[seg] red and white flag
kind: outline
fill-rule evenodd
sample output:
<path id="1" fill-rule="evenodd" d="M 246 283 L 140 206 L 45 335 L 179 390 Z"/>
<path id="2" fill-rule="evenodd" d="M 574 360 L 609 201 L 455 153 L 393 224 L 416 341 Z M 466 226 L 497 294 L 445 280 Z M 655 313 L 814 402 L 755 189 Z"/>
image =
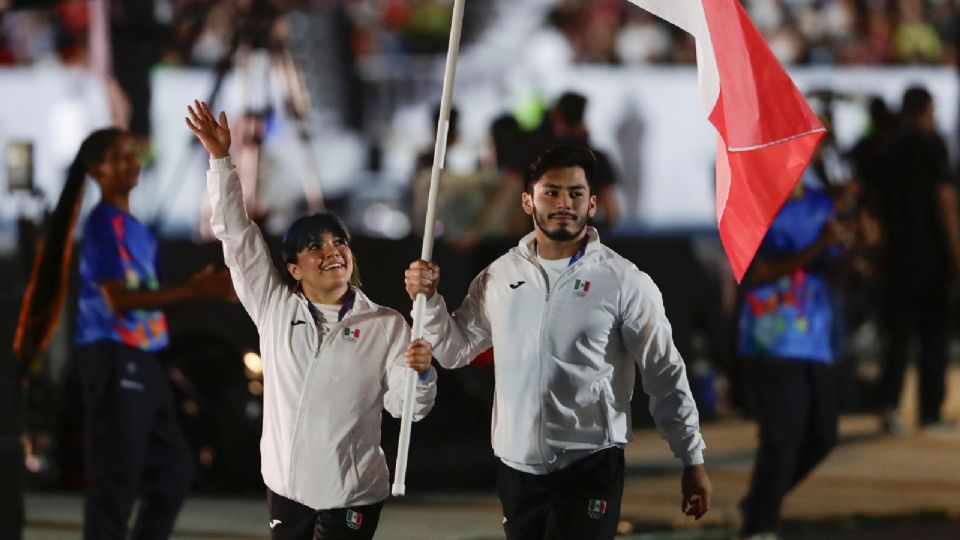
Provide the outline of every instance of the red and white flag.
<path id="1" fill-rule="evenodd" d="M 825 129 L 737 0 L 628 0 L 638 6 L 690 33 L 695 37 L 700 97 L 709 119 L 719 133 L 716 166 L 716 204 L 720 237 L 737 280 L 741 280 L 772 221 L 805 168 Z"/>

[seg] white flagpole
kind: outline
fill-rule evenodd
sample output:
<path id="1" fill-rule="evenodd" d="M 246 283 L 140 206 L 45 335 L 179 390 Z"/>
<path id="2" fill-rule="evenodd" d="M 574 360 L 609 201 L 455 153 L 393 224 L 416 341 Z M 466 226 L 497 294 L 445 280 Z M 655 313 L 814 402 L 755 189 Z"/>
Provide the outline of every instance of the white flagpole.
<path id="1" fill-rule="evenodd" d="M 459 51 L 464 5 L 464 0 L 455 0 L 453 9 L 438 123 L 423 239 L 421 260 L 431 261 L 434 239 L 435 213 L 439 183 L 439 177 L 445 157 L 454 80 Z M 402 497 L 405 493 L 405 481 L 416 387 L 417 373 L 408 367 L 404 382 L 404 398 L 402 410 L 401 426 L 392 495 Z M 411 341 L 423 336 L 423 322 L 426 306 L 426 296 L 422 293 L 417 295 L 414 305 L 413 326 L 411 334 Z"/>

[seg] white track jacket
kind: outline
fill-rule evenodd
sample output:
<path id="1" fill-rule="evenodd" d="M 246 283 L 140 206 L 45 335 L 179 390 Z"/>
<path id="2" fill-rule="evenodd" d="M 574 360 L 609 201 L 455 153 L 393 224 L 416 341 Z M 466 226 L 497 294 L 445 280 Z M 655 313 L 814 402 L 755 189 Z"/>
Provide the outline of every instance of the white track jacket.
<path id="1" fill-rule="evenodd" d="M 590 227 L 585 252 L 549 287 L 536 258 L 534 233 L 530 233 L 505 255 L 501 256 L 475 278 L 461 307 L 450 315 L 439 293 L 428 300 L 425 339 L 434 344 L 434 355 L 444 368 L 462 367 L 491 345 L 494 350 L 496 388 L 492 423 L 492 443 L 495 454 L 507 463 L 550 473 L 553 464 L 568 465 L 562 457 L 565 452 L 583 453 L 629 442 L 632 438 L 630 402 L 635 380 L 634 361 L 639 367 L 644 391 L 650 396 L 650 410 L 661 434 L 684 464 L 702 464 L 704 443 L 699 431 L 698 414 L 686 377 L 684 363 L 674 344 L 659 289 L 648 276 L 629 261 L 600 243 L 596 231 Z"/>
<path id="2" fill-rule="evenodd" d="M 264 383 L 264 414 L 261 444 L 261 470 L 265 483 L 273 492 L 317 510 L 378 503 L 389 496 L 389 473 L 380 443 L 381 411 L 385 408 L 395 417 L 401 416 L 405 353 L 410 340 L 410 329 L 399 312 L 377 305 L 357 289 L 353 306 L 325 337 L 302 295 L 291 292 L 280 278 L 259 228 L 249 220 L 243 205 L 241 183 L 229 157 L 212 161 L 206 180 L 212 209 L 212 230 L 223 245 L 224 257 L 239 299 L 259 331 Z M 436 374 L 432 367 L 427 381 L 418 381 L 414 418 L 421 419 L 434 404 Z"/>

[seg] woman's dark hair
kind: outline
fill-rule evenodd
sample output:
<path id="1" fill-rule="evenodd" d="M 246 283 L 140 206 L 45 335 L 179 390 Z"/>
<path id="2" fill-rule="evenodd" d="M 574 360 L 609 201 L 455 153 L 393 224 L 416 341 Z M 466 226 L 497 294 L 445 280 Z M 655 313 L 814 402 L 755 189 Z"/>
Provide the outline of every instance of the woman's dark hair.
<path id="1" fill-rule="evenodd" d="M 580 167 L 584 172 L 589 187 L 593 192 L 593 182 L 597 158 L 593 152 L 586 147 L 575 145 L 562 145 L 551 148 L 536 158 L 529 168 L 525 180 L 525 189 L 528 193 L 532 193 L 533 186 L 543 175 L 552 170 L 573 167 Z"/>
<path id="2" fill-rule="evenodd" d="M 292 285 L 296 285 L 286 269 L 286 265 L 298 263 L 298 253 L 313 243 L 320 242 L 323 232 L 328 232 L 334 236 L 343 239 L 349 245 L 351 241 L 350 233 L 337 215 L 331 212 L 323 212 L 299 218 L 292 223 L 284 235 L 282 242 L 282 249 L 284 268 L 282 273 Z M 358 288 L 361 284 L 356 257 L 353 256 L 353 271 L 349 282 Z"/>
<path id="3" fill-rule="evenodd" d="M 13 348 L 15 357 L 26 364 L 32 362 L 45 350 L 57 325 L 66 295 L 69 279 L 68 275 L 73 247 L 72 237 L 82 202 L 87 171 L 91 166 L 102 163 L 111 144 L 118 138 L 127 135 L 126 131 L 114 127 L 93 131 L 82 143 L 74 160 L 68 170 L 67 177 L 55 209 L 49 218 L 45 237 L 38 247 L 30 278 L 21 307 Z"/>

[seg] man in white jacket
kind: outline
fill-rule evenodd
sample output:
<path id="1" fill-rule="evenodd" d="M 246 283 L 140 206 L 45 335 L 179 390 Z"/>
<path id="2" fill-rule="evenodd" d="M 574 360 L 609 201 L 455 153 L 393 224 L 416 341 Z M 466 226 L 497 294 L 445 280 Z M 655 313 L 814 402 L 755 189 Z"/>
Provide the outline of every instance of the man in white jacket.
<path id="1" fill-rule="evenodd" d="M 463 367 L 491 345 L 494 349 L 496 385 L 492 432 L 493 451 L 502 460 L 497 481 L 507 539 L 611 539 L 616 535 L 624 478 L 624 446 L 632 439 L 630 404 L 637 364 L 655 422 L 676 456 L 682 460 L 682 511 L 698 519 L 709 509 L 711 486 L 703 464 L 704 443 L 699 431 L 698 413 L 687 382 L 683 361 L 675 347 L 659 290 L 650 278 L 636 266 L 600 243 L 596 230 L 586 224 L 597 208 L 591 185 L 595 156 L 583 147 L 557 147 L 541 155 L 530 168 L 522 201 L 524 211 L 533 217 L 534 231 L 475 278 L 461 307 L 451 315 L 436 290 L 440 269 L 433 263 L 415 261 L 405 273 L 405 286 L 412 299 L 420 292 L 428 296 L 424 339 L 434 344 L 433 354 L 444 368 Z"/>

